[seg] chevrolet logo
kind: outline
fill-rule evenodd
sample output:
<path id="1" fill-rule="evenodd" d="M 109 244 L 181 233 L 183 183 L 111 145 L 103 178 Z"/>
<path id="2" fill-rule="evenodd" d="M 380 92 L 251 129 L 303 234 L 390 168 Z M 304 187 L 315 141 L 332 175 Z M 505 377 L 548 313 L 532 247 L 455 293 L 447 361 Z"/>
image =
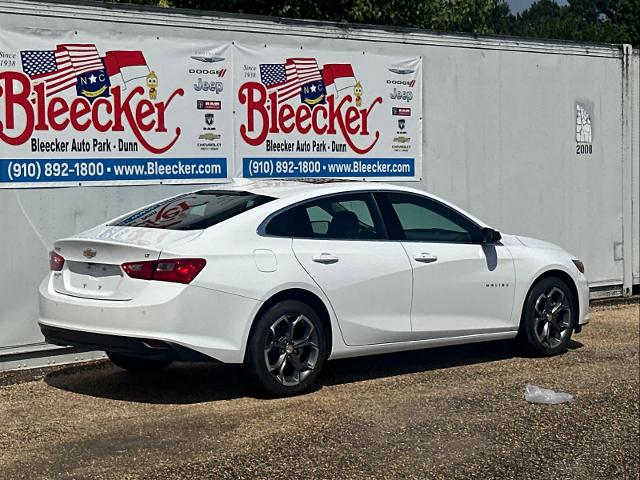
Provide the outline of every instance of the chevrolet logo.
<path id="1" fill-rule="evenodd" d="M 83 256 L 89 259 L 93 258 L 97 255 L 97 251 L 90 248 L 86 248 L 83 252 Z"/>

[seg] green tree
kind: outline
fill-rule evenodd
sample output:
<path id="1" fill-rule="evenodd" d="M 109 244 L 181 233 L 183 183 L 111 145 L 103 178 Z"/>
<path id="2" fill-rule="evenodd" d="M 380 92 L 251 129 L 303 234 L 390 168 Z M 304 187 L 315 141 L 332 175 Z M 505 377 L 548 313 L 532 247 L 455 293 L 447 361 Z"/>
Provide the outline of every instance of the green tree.
<path id="1" fill-rule="evenodd" d="M 640 47 L 640 0 L 619 0 L 616 11 L 616 21 L 620 27 L 620 40 L 632 44 L 636 47 Z"/>
<path id="2" fill-rule="evenodd" d="M 569 0 L 569 4 L 560 6 L 553 0 L 538 0 L 522 13 L 513 16 L 504 0 L 326 0 L 322 2 L 313 0 L 121 0 L 130 3 L 140 3 L 196 9 L 203 9 L 227 12 L 266 15 L 270 16 L 371 24 L 485 34 L 501 34 L 541 38 L 561 39 L 592 42 L 619 43 L 630 43 L 640 47 L 640 0 Z"/>
<path id="3" fill-rule="evenodd" d="M 565 39 L 570 40 L 612 43 L 631 43 L 636 46 L 640 45 L 640 0 L 569 0 L 569 5 L 559 6 L 552 0 L 539 0 L 518 16 L 513 24 L 512 34 L 531 37 Z"/>
<path id="4" fill-rule="evenodd" d="M 496 26 L 509 15 L 509 9 L 504 0 L 327 0 L 323 2 L 308 0 L 276 0 L 272 1 L 262 0 L 215 0 L 171 0 L 172 5 L 177 7 L 203 9 L 214 9 L 219 11 L 322 20 L 410 27 L 483 33 L 496 33 Z"/>

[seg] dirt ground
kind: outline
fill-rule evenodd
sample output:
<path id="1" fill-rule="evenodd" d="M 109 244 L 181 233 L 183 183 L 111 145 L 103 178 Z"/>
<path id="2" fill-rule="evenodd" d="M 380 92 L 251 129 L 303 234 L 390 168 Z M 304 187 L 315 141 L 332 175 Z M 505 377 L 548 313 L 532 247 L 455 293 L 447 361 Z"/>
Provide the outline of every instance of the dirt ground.
<path id="1" fill-rule="evenodd" d="M 572 341 L 570 352 L 559 357 L 542 359 L 521 357 L 512 342 L 498 342 L 329 362 L 317 392 L 290 399 L 267 400 L 255 397 L 243 384 L 239 369 L 220 365 L 188 364 L 173 366 L 162 374 L 133 376 L 105 362 L 30 372 L 0 374 L 0 479 L 147 479 L 288 478 L 561 479 L 640 479 L 639 356 L 640 306 L 636 297 L 633 304 L 592 306 L 592 323 Z M 527 404 L 522 396 L 527 382 L 571 393 L 575 402 L 556 406 Z"/>

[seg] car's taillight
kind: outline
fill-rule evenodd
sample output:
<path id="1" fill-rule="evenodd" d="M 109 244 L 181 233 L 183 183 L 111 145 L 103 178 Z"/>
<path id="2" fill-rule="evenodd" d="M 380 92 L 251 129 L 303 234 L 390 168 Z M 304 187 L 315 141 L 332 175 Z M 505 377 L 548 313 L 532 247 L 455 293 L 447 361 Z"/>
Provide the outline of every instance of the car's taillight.
<path id="1" fill-rule="evenodd" d="M 127 275 L 133 278 L 149 280 L 153 280 L 153 274 L 155 263 L 154 261 L 145 261 L 143 262 L 135 262 L 122 264 L 123 269 Z"/>
<path id="2" fill-rule="evenodd" d="M 188 284 L 195 278 L 204 267 L 207 262 L 203 259 L 173 259 L 169 260 L 161 260 L 157 262 L 154 276 L 154 280 L 182 283 Z"/>
<path id="3" fill-rule="evenodd" d="M 65 259 L 60 255 L 54 251 L 49 252 L 49 260 L 50 270 L 53 271 L 61 271 L 63 268 Z"/>
<path id="4" fill-rule="evenodd" d="M 133 262 L 123 264 L 122 268 L 128 276 L 138 279 L 153 280 L 179 283 L 188 284 L 196 277 L 206 264 L 206 259 L 192 259 L 168 259 L 155 261 Z"/>

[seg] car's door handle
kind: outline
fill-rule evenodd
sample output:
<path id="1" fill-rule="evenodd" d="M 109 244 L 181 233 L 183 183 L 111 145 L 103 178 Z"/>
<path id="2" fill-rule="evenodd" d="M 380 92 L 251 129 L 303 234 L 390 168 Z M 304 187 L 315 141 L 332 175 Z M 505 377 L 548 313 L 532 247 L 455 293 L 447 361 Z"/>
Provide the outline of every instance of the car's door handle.
<path id="1" fill-rule="evenodd" d="M 339 262 L 339 258 L 329 253 L 320 253 L 322 254 L 312 256 L 312 259 L 314 262 L 324 264 L 331 264 Z"/>
<path id="2" fill-rule="evenodd" d="M 425 253 L 423 252 L 424 253 L 419 253 L 414 255 L 414 259 L 419 262 L 424 263 L 432 263 L 437 261 L 438 257 L 435 255 L 429 253 Z"/>

